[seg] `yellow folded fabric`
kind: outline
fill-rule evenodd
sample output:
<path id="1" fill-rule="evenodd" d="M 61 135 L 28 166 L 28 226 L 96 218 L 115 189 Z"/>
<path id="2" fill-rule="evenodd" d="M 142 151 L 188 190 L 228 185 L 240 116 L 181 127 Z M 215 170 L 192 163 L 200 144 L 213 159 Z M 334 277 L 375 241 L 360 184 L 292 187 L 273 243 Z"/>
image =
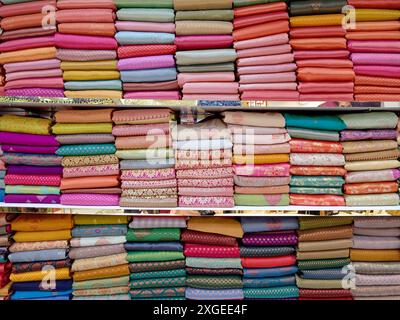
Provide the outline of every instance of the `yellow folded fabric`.
<path id="1" fill-rule="evenodd" d="M 128 217 L 126 216 L 112 216 L 90 215 L 75 215 L 74 217 L 74 221 L 75 225 L 95 225 L 100 224 L 98 225 L 113 224 L 127 224 L 128 222 Z"/>
<path id="2" fill-rule="evenodd" d="M 105 70 L 101 71 L 66 71 L 63 73 L 63 77 L 64 81 L 85 81 L 106 80 L 119 80 L 120 78 L 120 73 L 117 71 L 110 71 Z"/>
<path id="3" fill-rule="evenodd" d="M 16 242 L 29 242 L 46 241 L 63 240 L 67 240 L 71 239 L 71 230 L 60 230 L 56 231 L 42 231 L 32 232 L 18 231 L 13 237 Z"/>
<path id="4" fill-rule="evenodd" d="M 21 50 L 15 51 L 5 52 L 0 54 L 0 64 L 4 65 L 4 64 L 8 63 L 21 62 L 34 61 L 39 60 L 52 59 L 56 58 L 57 49 L 54 47 L 44 47 L 42 48 L 38 48 Z"/>
<path id="5" fill-rule="evenodd" d="M 122 93 L 121 91 L 111 90 L 80 90 L 78 91 L 64 91 L 64 93 L 65 97 L 70 98 L 90 98 L 109 99 L 122 99 Z"/>
<path id="6" fill-rule="evenodd" d="M 117 277 L 129 275 L 130 273 L 128 264 L 124 265 L 117 266 L 102 268 L 90 270 L 82 271 L 78 271 L 73 274 L 73 280 L 76 281 L 80 281 L 98 279 L 112 278 Z"/>
<path id="7" fill-rule="evenodd" d="M 12 283 L 10 282 L 7 284 L 2 288 L 0 288 L 0 297 L 5 297 L 9 295 L 11 291 L 11 285 Z"/>
<path id="8" fill-rule="evenodd" d="M 102 61 L 93 61 L 73 62 L 67 61 L 61 62 L 61 69 L 64 71 L 82 71 L 103 70 L 118 70 L 117 65 L 117 60 L 106 60 Z"/>
<path id="9" fill-rule="evenodd" d="M 236 164 L 263 164 L 284 163 L 288 163 L 289 161 L 289 155 L 287 154 L 273 154 L 269 155 L 247 155 L 243 156 L 239 155 L 234 155 L 233 158 L 233 163 Z"/>
<path id="10" fill-rule="evenodd" d="M 129 286 L 120 286 L 116 287 L 108 287 L 102 288 L 86 289 L 74 290 L 73 293 L 74 296 L 89 296 L 96 295 L 94 296 L 103 295 L 110 295 L 121 294 L 125 294 L 129 292 Z"/>
<path id="11" fill-rule="evenodd" d="M 293 27 L 312 27 L 323 26 L 342 25 L 342 21 L 345 15 L 341 14 L 327 14 L 325 15 L 319 15 L 301 16 L 291 17 L 290 20 L 290 26 Z"/>
<path id="12" fill-rule="evenodd" d="M 343 286 L 342 279 L 306 279 L 302 278 L 297 275 L 296 276 L 296 283 L 298 288 L 305 289 L 343 289 Z"/>
<path id="13" fill-rule="evenodd" d="M 11 222 L 11 227 L 13 231 L 51 231 L 71 229 L 73 225 L 72 215 L 45 215 L 33 214 L 31 215 L 21 215 L 19 216 Z"/>
<path id="14" fill-rule="evenodd" d="M 301 252 L 317 251 L 330 250 L 344 249 L 348 249 L 352 247 L 352 239 L 350 238 L 348 239 L 336 239 L 332 240 L 314 241 L 299 241 L 298 246 L 298 250 Z"/>
<path id="15" fill-rule="evenodd" d="M 187 229 L 196 231 L 212 233 L 224 235 L 233 237 L 238 238 L 243 238 L 243 231 L 240 222 L 235 219 L 228 218 L 210 217 L 193 217 L 188 221 L 188 225 Z"/>
<path id="16" fill-rule="evenodd" d="M 11 273 L 10 278 L 11 282 L 21 282 L 40 281 L 47 280 L 47 279 L 51 280 L 55 279 L 56 280 L 66 280 L 71 278 L 69 268 L 61 268 L 59 269 L 55 269 L 35 271 L 19 273 Z"/>
<path id="17" fill-rule="evenodd" d="M 112 123 L 80 123 L 72 124 L 58 123 L 52 127 L 52 132 L 57 135 L 68 134 L 83 134 L 88 133 L 86 134 L 97 133 L 112 133 Z"/>
<path id="18" fill-rule="evenodd" d="M 128 264 L 127 257 L 127 253 L 116 254 L 112 255 L 96 257 L 90 258 L 78 259 L 73 262 L 71 269 L 71 271 L 82 271 L 103 268 Z"/>
<path id="19" fill-rule="evenodd" d="M 4 115 L 0 117 L 0 131 L 11 132 L 48 135 L 50 134 L 50 128 L 51 122 L 49 119 L 35 118 L 26 117 L 13 115 Z"/>
<path id="20" fill-rule="evenodd" d="M 380 170 L 391 169 L 395 169 L 400 167 L 400 162 L 397 160 L 386 160 L 382 161 L 358 161 L 346 162 L 345 167 L 346 171 L 361 171 Z"/>
<path id="21" fill-rule="evenodd" d="M 386 250 L 373 250 L 355 249 L 351 249 L 350 253 L 350 257 L 351 261 L 365 261 L 363 262 L 378 261 L 382 262 L 387 261 L 400 261 L 400 250 L 394 250 L 390 249 Z"/>
<path id="22" fill-rule="evenodd" d="M 297 259 L 300 260 L 313 260 L 328 259 L 345 258 L 349 257 L 349 249 L 338 249 L 340 250 L 335 250 L 315 251 L 297 251 Z"/>
<path id="23" fill-rule="evenodd" d="M 399 20 L 400 18 L 400 10 L 396 10 L 376 9 L 357 9 L 355 10 L 356 16 L 355 14 L 357 23 L 358 22 L 373 21 L 392 21 Z"/>

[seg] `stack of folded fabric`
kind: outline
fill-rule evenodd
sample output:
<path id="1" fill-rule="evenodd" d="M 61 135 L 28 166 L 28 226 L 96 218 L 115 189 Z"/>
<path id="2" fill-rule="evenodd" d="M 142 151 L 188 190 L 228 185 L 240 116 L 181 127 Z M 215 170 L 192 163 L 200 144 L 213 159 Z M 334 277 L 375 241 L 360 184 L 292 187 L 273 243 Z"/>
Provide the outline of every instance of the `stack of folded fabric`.
<path id="1" fill-rule="evenodd" d="M 343 149 L 345 155 L 346 163 L 345 167 L 347 171 L 344 188 L 346 204 L 348 206 L 383 205 L 399 205 L 398 185 L 397 181 L 400 176 L 399 168 L 400 164 L 398 160 L 400 154 L 398 149 L 396 128 L 398 122 L 398 118 L 396 114 L 391 112 L 373 112 L 362 114 L 345 114 L 340 116 L 346 126 L 346 130 L 340 132 Z"/>
<path id="2" fill-rule="evenodd" d="M 304 1 L 292 1 L 290 4 L 290 12 L 291 16 L 290 21 L 291 28 L 290 33 L 291 38 L 290 42 L 294 50 L 294 55 L 298 69 L 297 76 L 299 83 L 298 89 L 300 93 L 300 100 L 305 101 L 310 101 L 314 100 L 321 101 L 353 101 L 354 77 L 353 64 L 349 57 L 349 52 L 347 48 L 346 33 L 343 21 L 347 20 L 342 12 L 342 8 L 347 5 L 347 0 L 338 0 L 333 2 L 330 0 L 324 0 L 310 1 L 306 0 Z"/>
<path id="3" fill-rule="evenodd" d="M 116 150 L 112 133 L 112 109 L 101 109 L 99 110 L 64 110 L 56 112 L 55 117 L 57 123 L 52 128 L 53 133 L 57 135 L 56 138 L 61 145 L 56 152 L 60 156 L 62 156 L 63 176 L 61 183 L 61 204 L 66 205 L 111 206 L 118 206 L 120 190 L 119 187 L 119 166 L 117 157 L 115 155 Z"/>
<path id="4" fill-rule="evenodd" d="M 238 239 L 242 238 L 243 232 L 240 222 L 235 219 L 229 218 L 210 217 L 208 218 L 194 217 L 188 220 L 188 228 L 182 234 L 182 240 L 184 243 L 184 253 L 186 257 L 187 284 L 186 295 L 186 299 L 197 300 L 241 300 L 244 298 L 242 278 L 243 271 L 240 256 L 240 251 L 238 243 Z"/>
<path id="5" fill-rule="evenodd" d="M 37 203 L 56 204 L 60 203 L 60 186 L 62 169 L 61 164 L 62 158 L 55 154 L 59 145 L 55 137 L 50 135 L 50 129 L 51 121 L 48 119 L 27 117 L 11 115 L 5 115 L 0 118 L 0 142 L 3 153 L 2 159 L 7 165 L 7 172 L 5 178 L 6 185 L 4 202 L 13 203 Z"/>
<path id="6" fill-rule="evenodd" d="M 298 223 L 297 218 L 261 218 L 252 217 L 248 218 L 242 217 L 241 222 L 244 233 L 240 248 L 240 254 L 244 270 L 243 287 L 245 299 L 295 299 L 299 297 L 299 292 L 296 286 L 296 280 L 295 275 L 297 272 L 295 249 L 297 242 L 297 237 L 295 232 L 298 228 Z"/>
<path id="7" fill-rule="evenodd" d="M 290 194 L 290 205 L 318 206 L 345 206 L 342 188 L 344 181 L 344 176 L 346 172 L 344 168 L 345 163 L 345 159 L 342 153 L 342 146 L 339 141 L 339 131 L 346 127 L 343 121 L 337 116 L 325 115 L 311 115 L 285 114 L 286 124 L 291 137 L 290 146 L 291 151 L 290 158 L 291 171 Z"/>
<path id="8" fill-rule="evenodd" d="M 122 110 L 114 112 L 113 119 L 115 126 L 112 133 L 116 136 L 117 157 L 121 160 L 122 197 L 121 195 L 120 205 L 126 207 L 177 207 L 177 194 L 173 151 L 171 145 L 171 140 L 170 135 L 171 125 L 170 121 L 174 119 L 170 109 L 138 109 L 136 110 Z"/>
<path id="9" fill-rule="evenodd" d="M 178 181 L 179 201 L 179 206 L 184 207 L 234 207 L 232 176 L 233 178 L 232 161 L 232 146 L 231 135 L 225 124 L 219 119 L 210 119 L 193 125 L 179 125 L 173 135 L 176 158 L 175 168 Z"/>
<path id="10" fill-rule="evenodd" d="M 69 241 L 71 237 L 71 230 L 73 226 L 72 215 L 52 215 L 24 214 L 13 220 L 11 224 L 12 230 L 16 232 L 13 236 L 14 243 L 10 247 L 9 260 L 13 263 L 11 277 L 13 294 L 11 296 L 11 300 L 23 300 L 27 299 L 38 300 L 69 300 L 72 292 L 72 283 L 70 275 L 70 262 L 68 255 Z"/>
<path id="11" fill-rule="evenodd" d="M 30 96 L 53 97 L 64 97 L 62 73 L 60 66 L 60 62 L 56 57 L 55 35 L 56 29 L 54 18 L 54 13 L 56 9 L 56 0 L 45 0 L 38 1 L 7 1 L 4 6 L 0 7 L 1 27 L 3 31 L 0 37 L 1 42 L 0 47 L 0 64 L 4 65 L 6 75 L 5 94 L 9 96 Z"/>
<path id="12" fill-rule="evenodd" d="M 238 90 L 239 86 L 235 79 L 234 72 L 235 68 L 234 63 L 237 56 L 235 51 L 232 47 L 233 43 L 232 32 L 233 28 L 232 19 L 233 21 L 232 0 L 198 1 L 174 0 L 174 7 L 176 11 L 176 38 L 175 42 L 177 46 L 176 61 L 179 73 L 178 81 L 183 93 L 183 99 L 190 100 L 239 100 Z"/>
<path id="13" fill-rule="evenodd" d="M 348 41 L 348 46 L 354 66 L 355 75 L 355 100 L 360 101 L 398 101 L 400 98 L 400 51 L 399 47 L 400 31 L 400 10 L 395 10 L 400 8 L 399 2 L 395 1 L 364 1 L 349 1 L 349 4 L 355 7 L 355 23 L 354 27 L 349 29 L 346 37 Z"/>
<path id="14" fill-rule="evenodd" d="M 1 140 L 0 143 L 0 202 L 4 202 L 5 190 L 5 184 L 4 180 L 6 173 L 6 167 L 4 162 L 1 158 L 1 157 L 3 154 L 2 148 L 1 145 Z M 1 137 L 1 132 L 0 135 Z"/>
<path id="15" fill-rule="evenodd" d="M 182 217 L 133 217 L 132 221 L 129 225 L 129 229 L 126 237 L 128 242 L 125 245 L 128 252 L 128 260 L 130 264 L 130 295 L 133 300 L 183 300 L 185 297 L 185 290 L 186 272 L 184 268 L 185 262 L 185 258 L 183 254 L 183 247 L 180 241 L 181 233 L 181 229 L 186 228 L 186 218 Z"/>
<path id="16" fill-rule="evenodd" d="M 296 282 L 300 292 L 300 299 L 305 300 L 325 300 L 337 299 L 342 300 L 351 299 L 351 292 L 346 279 L 351 270 L 350 265 L 350 249 L 352 245 L 352 217 L 304 217 L 299 219 L 299 223 L 297 256 L 299 272 Z"/>
<path id="17" fill-rule="evenodd" d="M 115 5 L 113 0 L 101 0 L 97 1 L 85 0 L 80 1 L 58 0 L 56 17 L 58 32 L 55 36 L 55 41 L 57 48 L 57 56 L 61 61 L 65 90 L 65 96 L 69 98 L 122 98 L 122 86 L 117 66 L 117 43 L 114 38 L 115 32 Z"/>
<path id="18" fill-rule="evenodd" d="M 11 243 L 10 238 L 12 234 L 11 227 L 11 221 L 15 218 L 15 214 L 5 213 L 0 213 L 0 300 L 7 300 L 11 292 L 11 283 L 9 278 L 11 271 L 12 266 L 8 259 L 9 247 Z"/>
<path id="19" fill-rule="evenodd" d="M 369 218 L 354 218 L 354 227 L 353 248 L 351 251 L 351 259 L 355 274 L 355 280 L 352 292 L 354 299 L 359 300 L 398 300 L 400 295 L 400 220 L 396 217 L 387 217 Z"/>
<path id="20" fill-rule="evenodd" d="M 175 37 L 175 16 L 172 0 L 158 0 L 136 1 L 115 0 L 118 8 L 116 26 L 117 31 L 116 38 L 119 44 L 118 53 L 119 59 L 118 66 L 123 84 L 124 98 L 133 99 L 163 99 L 180 100 L 180 95 L 177 80 L 177 74 L 174 57 L 176 50 L 174 43 Z"/>
<path id="21" fill-rule="evenodd" d="M 238 58 L 237 62 L 241 96 L 241 100 L 299 100 L 299 94 L 297 90 L 296 75 L 297 66 L 294 62 L 294 57 L 291 46 L 289 43 L 289 16 L 287 12 L 287 4 L 281 0 L 273 3 L 267 3 L 273 1 L 248 1 L 234 0 L 235 11 L 234 28 L 233 36 L 235 41 L 234 46 L 237 51 Z"/>
<path id="22" fill-rule="evenodd" d="M 5 94 L 5 87 L 4 89 L 5 83 L 5 74 L 4 69 L 1 65 L 0 67 L 0 96 L 4 96 Z M 1 22 L 0 24 L 1 26 Z"/>
<path id="23" fill-rule="evenodd" d="M 74 218 L 75 226 L 72 231 L 71 248 L 68 256 L 73 260 L 71 271 L 73 272 L 73 300 L 130 300 L 129 293 L 129 269 L 127 259 L 127 255 L 124 245 L 126 239 L 128 218 L 125 216 L 116 216 L 76 215 Z"/>
<path id="24" fill-rule="evenodd" d="M 233 153 L 235 192 L 234 198 L 236 206 L 282 206 L 289 205 L 289 184 L 290 180 L 289 171 L 289 155 L 290 149 L 289 142 L 290 138 L 285 127 L 285 118 L 279 113 L 224 112 L 224 120 L 233 136 Z"/>

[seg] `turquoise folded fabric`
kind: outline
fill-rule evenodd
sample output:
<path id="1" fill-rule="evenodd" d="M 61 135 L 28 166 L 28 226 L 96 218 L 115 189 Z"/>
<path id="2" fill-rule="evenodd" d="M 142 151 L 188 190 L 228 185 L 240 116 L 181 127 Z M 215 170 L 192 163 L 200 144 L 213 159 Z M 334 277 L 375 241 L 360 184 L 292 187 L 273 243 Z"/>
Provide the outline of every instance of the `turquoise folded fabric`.
<path id="1" fill-rule="evenodd" d="M 274 287 L 291 286 L 296 286 L 296 279 L 294 275 L 290 276 L 281 277 L 261 278 L 244 278 L 243 281 L 243 287 L 246 288 L 270 288 Z"/>
<path id="2" fill-rule="evenodd" d="M 173 0 L 114 0 L 114 2 L 117 6 L 119 8 L 131 8 L 129 7 L 136 8 L 173 8 Z"/>
<path id="3" fill-rule="evenodd" d="M 337 141 L 339 141 L 339 134 L 340 133 L 326 130 L 321 130 L 311 129 L 292 127 L 288 127 L 287 129 L 289 134 L 291 138 L 297 138 L 311 140 Z"/>
<path id="4" fill-rule="evenodd" d="M 361 116 L 359 113 L 351 114 L 344 114 L 339 116 L 341 120 L 345 123 L 347 129 L 393 129 L 397 127 L 398 120 L 398 116 L 393 112 L 370 112 L 368 113 L 363 113 Z"/>
<path id="5" fill-rule="evenodd" d="M 114 144 L 83 144 L 79 145 L 65 145 L 60 147 L 56 152 L 57 155 L 64 156 L 81 156 L 98 155 L 113 154 L 116 152 L 116 148 Z"/>
<path id="6" fill-rule="evenodd" d="M 122 82 L 119 80 L 104 80 L 102 81 L 69 81 L 64 83 L 65 89 L 66 90 L 117 90 L 122 91 Z"/>
<path id="7" fill-rule="evenodd" d="M 340 131 L 346 129 L 346 125 L 340 118 L 336 116 L 324 115 L 304 115 L 285 113 L 284 115 L 286 123 L 286 126 L 291 127 L 303 128 L 312 129 L 332 131 Z"/>
<path id="8" fill-rule="evenodd" d="M 47 298 L 64 296 L 68 296 L 72 294 L 72 290 L 67 290 L 65 291 L 18 291 L 12 294 L 11 299 L 12 300 L 19 300 L 24 299 L 22 300 L 28 299 L 43 298 Z"/>
<path id="9" fill-rule="evenodd" d="M 267 288 L 244 288 L 243 290 L 245 299 L 276 299 L 295 298 L 299 298 L 299 289 L 295 286 L 283 286 L 285 287 Z"/>
<path id="10" fill-rule="evenodd" d="M 173 44 L 175 40 L 175 35 L 170 33 L 150 32 L 145 32 L 125 31 L 121 31 L 116 33 L 115 37 L 120 45 L 127 45 L 150 44 Z"/>
<path id="11" fill-rule="evenodd" d="M 7 171 L 3 170 L 1 171 L 0 172 L 0 177 L 2 180 L 5 176 L 6 172 Z"/>
<path id="12" fill-rule="evenodd" d="M 167 81 L 176 80 L 177 76 L 177 72 L 175 68 L 163 68 L 159 69 L 155 69 L 137 70 L 121 71 L 121 80 L 124 82 L 138 83 L 149 82 L 154 82 Z"/>
<path id="13" fill-rule="evenodd" d="M 342 178 L 344 177 L 336 176 L 291 176 L 290 186 L 305 187 L 342 187 L 345 182 L 346 181 Z"/>
<path id="14" fill-rule="evenodd" d="M 187 257 L 186 260 L 186 266 L 189 267 L 198 268 L 221 269 L 231 268 L 234 269 L 242 269 L 241 260 L 240 258 L 226 258 L 222 259 L 218 258 L 203 258 L 191 257 Z"/>
<path id="15" fill-rule="evenodd" d="M 37 186 L 17 185 L 7 185 L 5 188 L 5 193 L 8 194 L 24 194 L 45 195 L 59 195 L 60 193 L 60 188 L 58 187 L 44 186 Z"/>
<path id="16" fill-rule="evenodd" d="M 163 278 L 174 277 L 182 277 L 186 275 L 186 270 L 184 269 L 176 269 L 176 270 L 156 271 L 145 272 L 133 273 L 130 274 L 130 279 L 134 280 L 145 279 Z"/>
<path id="17" fill-rule="evenodd" d="M 124 8 L 117 11 L 117 16 L 118 20 L 132 21 L 147 22 L 175 22 L 175 13 L 173 9 L 169 9 L 139 8 Z"/>
<path id="18" fill-rule="evenodd" d="M 342 189 L 340 188 L 334 188 L 314 187 L 290 187 L 290 193 L 293 194 L 323 194 L 328 195 L 326 194 L 333 195 L 343 195 Z"/>

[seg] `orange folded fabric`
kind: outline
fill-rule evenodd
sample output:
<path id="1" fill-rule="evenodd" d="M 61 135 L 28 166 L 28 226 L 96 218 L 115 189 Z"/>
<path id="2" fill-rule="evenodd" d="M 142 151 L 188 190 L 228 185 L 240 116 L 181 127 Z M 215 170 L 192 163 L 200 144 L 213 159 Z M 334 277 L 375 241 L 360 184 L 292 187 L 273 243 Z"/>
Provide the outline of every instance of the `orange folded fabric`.
<path id="1" fill-rule="evenodd" d="M 259 14 L 276 12 L 283 11 L 287 12 L 287 6 L 285 2 L 279 2 L 275 3 L 263 4 L 257 5 L 247 6 L 236 8 L 234 10 L 234 14 L 235 18 Z"/>
<path id="2" fill-rule="evenodd" d="M 355 80 L 355 85 L 372 86 L 379 84 L 379 86 L 390 87 L 400 87 L 400 79 L 396 78 L 379 77 L 369 76 L 364 76 L 356 75 Z"/>
<path id="3" fill-rule="evenodd" d="M 347 32 L 349 33 L 361 31 L 370 31 L 374 32 L 381 31 L 399 31 L 400 29 L 400 21 L 378 21 L 376 22 L 357 22 L 355 26 L 357 28 L 353 29 L 348 29 Z"/>
<path id="4" fill-rule="evenodd" d="M 7 52 L 0 54 L 0 64 L 3 64 L 17 62 L 23 62 L 39 60 L 52 59 L 56 58 L 57 49 L 54 47 L 41 47 L 43 48 L 38 48 L 22 50 Z"/>
<path id="5" fill-rule="evenodd" d="M 45 0 L 43 1 L 33 1 L 13 4 L 7 5 L 3 5 L 0 9 L 0 17 L 4 18 L 14 16 L 26 15 L 35 13 L 39 13 L 42 12 L 43 7 L 47 6 L 56 7 L 56 0 Z"/>
<path id="6" fill-rule="evenodd" d="M 346 32 L 347 31 L 341 27 L 343 26 L 325 26 L 321 27 L 307 27 L 291 28 L 290 30 L 290 34 L 291 38 L 307 38 L 328 37 L 341 37 L 345 36 Z"/>
<path id="7" fill-rule="evenodd" d="M 289 162 L 289 154 L 257 154 L 255 155 L 234 155 L 232 160 L 234 164 L 268 164 L 281 163 L 285 163 Z"/>
<path id="8" fill-rule="evenodd" d="M 355 76 L 353 69 L 347 68 L 325 68 L 310 67 L 306 68 L 298 68 L 298 80 L 307 82 L 328 81 L 353 81 Z"/>
<path id="9" fill-rule="evenodd" d="M 96 188 L 103 188 L 114 187 L 119 186 L 119 179 L 118 181 L 119 176 L 92 176 L 94 177 L 89 177 L 67 178 L 62 178 L 60 189 L 63 190 L 73 189 Z"/>
<path id="10" fill-rule="evenodd" d="M 122 265 L 102 268 L 83 271 L 80 271 L 74 272 L 73 276 L 73 280 L 76 281 L 90 280 L 97 279 L 113 278 L 123 276 L 129 275 L 130 273 L 128 264 L 124 265 Z"/>
<path id="11" fill-rule="evenodd" d="M 323 26 L 342 25 L 342 22 L 344 18 L 344 14 L 327 14 L 323 15 L 317 15 L 303 16 L 299 16 L 291 17 L 290 19 L 290 23 L 291 27 L 306 27 Z"/>
<path id="12" fill-rule="evenodd" d="M 365 262 L 374 261 L 381 261 L 379 262 L 388 261 L 400 261 L 400 250 L 396 250 L 388 249 L 387 250 L 383 249 L 366 250 L 362 249 L 351 249 L 350 252 L 350 257 L 351 261 L 361 261 Z"/>
<path id="13" fill-rule="evenodd" d="M 400 94 L 400 87 L 392 87 L 374 86 L 355 86 L 354 93 L 369 94 L 367 93 L 380 94 Z"/>
<path id="14" fill-rule="evenodd" d="M 90 0 L 58 0 L 57 3 L 57 8 L 60 9 L 100 9 L 98 8 L 106 9 L 110 9 L 115 10 L 116 6 L 113 0 L 98 0 L 94 1 Z"/>
<path id="15" fill-rule="evenodd" d="M 117 137 L 115 143 L 116 149 L 145 149 L 152 148 L 150 149 L 163 148 L 168 148 L 171 144 L 171 140 L 169 135 L 149 135 L 145 136 L 139 136 L 121 137 Z"/>
<path id="16" fill-rule="evenodd" d="M 348 172 L 342 167 L 335 167 L 303 166 L 291 166 L 290 169 L 290 174 L 292 175 L 313 176 L 344 176 Z"/>
<path id="17" fill-rule="evenodd" d="M 289 32 L 289 25 L 288 21 L 278 21 L 265 24 L 257 25 L 239 29 L 233 32 L 233 37 L 235 41 L 247 40 L 281 33 L 285 33 Z"/>
<path id="18" fill-rule="evenodd" d="M 334 50 L 347 49 L 347 42 L 345 38 L 306 38 L 302 39 L 294 39 L 290 40 L 290 44 L 292 45 L 293 49 L 302 50 Z"/>
<path id="19" fill-rule="evenodd" d="M 85 35 L 98 36 L 105 36 L 114 37 L 116 31 L 114 23 L 62 23 L 58 25 L 58 30 L 60 33 L 71 34 Z"/>
<path id="20" fill-rule="evenodd" d="M 102 23 L 114 23 L 115 18 L 115 14 L 112 10 L 108 9 L 86 9 L 81 11 L 73 9 L 71 10 L 61 10 L 56 12 L 56 19 L 57 23 L 83 23 L 87 22 Z"/>
<path id="21" fill-rule="evenodd" d="M 103 123 L 112 122 L 112 115 L 113 109 L 89 109 L 87 110 L 62 110 L 55 113 L 55 118 L 57 123 Z"/>
<path id="22" fill-rule="evenodd" d="M 370 183 L 365 183 L 345 184 L 344 186 L 344 190 L 346 194 L 373 194 L 390 193 L 394 193 L 398 192 L 398 187 L 399 189 L 397 182 L 372 182 Z"/>
<path id="23" fill-rule="evenodd" d="M 7 31 L 8 30 L 14 30 L 35 27 L 41 27 L 43 19 L 47 16 L 41 13 L 37 13 L 35 14 L 24 15 L 7 17 L 3 19 L 2 19 L 0 24 L 2 29 Z"/>
<path id="24" fill-rule="evenodd" d="M 359 94 L 355 95 L 355 101 L 361 101 L 365 102 L 374 101 L 400 101 L 400 94 Z"/>
<path id="25" fill-rule="evenodd" d="M 304 60 L 297 60 L 296 63 L 298 68 L 305 67 L 322 67 L 341 68 L 352 68 L 353 64 L 351 60 L 345 59 L 306 59 Z"/>
<path id="26" fill-rule="evenodd" d="M 370 31 L 366 31 L 364 32 L 353 32 L 346 34 L 346 38 L 349 40 L 399 40 L 400 38 L 400 31 L 376 31 L 374 32 Z"/>

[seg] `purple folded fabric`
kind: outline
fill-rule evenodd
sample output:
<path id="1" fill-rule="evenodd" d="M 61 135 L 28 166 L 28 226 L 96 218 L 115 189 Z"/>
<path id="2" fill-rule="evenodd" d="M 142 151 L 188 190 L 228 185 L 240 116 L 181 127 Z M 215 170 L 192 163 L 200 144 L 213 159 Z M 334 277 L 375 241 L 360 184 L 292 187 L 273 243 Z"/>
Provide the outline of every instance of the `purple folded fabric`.
<path id="1" fill-rule="evenodd" d="M 48 59 L 46 60 L 41 60 L 25 62 L 21 62 L 5 64 L 4 67 L 5 71 L 8 73 L 23 71 L 42 70 L 55 69 L 59 69 L 61 65 L 61 61 L 57 59 Z"/>
<path id="2" fill-rule="evenodd" d="M 340 132 L 340 140 L 343 141 L 366 140 L 370 139 L 373 140 L 382 140 L 397 139 L 397 131 L 395 130 L 387 130 L 381 129 L 383 130 L 345 130 Z"/>
<path id="3" fill-rule="evenodd" d="M 116 39 L 110 37 L 90 36 L 75 35 L 65 34 L 56 33 L 54 37 L 57 48 L 73 49 L 94 50 L 115 50 L 119 47 Z"/>
<path id="4" fill-rule="evenodd" d="M 55 136 L 47 135 L 26 134 L 24 133 L 2 132 L 0 132 L 0 144 L 26 145 L 35 146 L 45 146 L 52 147 L 50 146 L 56 147 L 60 145 Z"/>
<path id="5" fill-rule="evenodd" d="M 25 38 L 14 40 L 7 41 L 0 44 L 0 50 L 1 52 L 5 52 L 21 50 L 37 48 L 44 47 L 55 46 L 55 42 L 53 34 L 52 36 L 35 37 L 31 38 Z"/>
<path id="6" fill-rule="evenodd" d="M 59 166 L 60 167 L 44 167 L 34 166 L 14 165 L 11 165 L 7 166 L 7 173 L 10 174 L 19 174 L 46 175 L 61 175 L 63 171 L 63 167 Z"/>
<path id="7" fill-rule="evenodd" d="M 347 42 L 348 44 L 348 49 L 350 52 L 371 53 L 400 53 L 400 40 L 386 41 L 375 41 L 355 40 L 351 40 Z"/>
<path id="8" fill-rule="evenodd" d="M 399 78 L 400 76 L 400 67 L 392 66 L 378 66 L 372 65 L 374 66 L 364 65 L 355 65 L 354 67 L 354 71 L 356 75 L 375 76 L 379 76 L 395 78 Z"/>
<path id="9" fill-rule="evenodd" d="M 61 204 L 66 205 L 89 206 L 119 206 L 119 195 L 113 194 L 63 194 L 61 197 Z"/>
<path id="10" fill-rule="evenodd" d="M 173 55 L 159 55 L 157 56 L 136 57 L 132 58 L 122 59 L 118 61 L 118 70 L 132 70 L 153 69 L 166 68 L 175 67 L 175 61 Z"/>
<path id="11" fill-rule="evenodd" d="M 63 89 L 64 87 L 63 77 L 61 76 L 62 77 L 42 78 L 35 78 L 21 79 L 12 81 L 8 81 L 5 86 L 5 90 L 21 89 L 34 86 L 35 87 L 40 88 Z"/>
<path id="12" fill-rule="evenodd" d="M 291 232 L 275 233 L 249 233 L 244 235 L 242 241 L 243 244 L 249 246 L 271 246 L 292 245 L 296 245 L 298 241 L 297 239 L 296 232 Z"/>
<path id="13" fill-rule="evenodd" d="M 351 59 L 355 65 L 395 65 L 399 66 L 400 64 L 400 54 L 378 53 L 352 53 L 351 55 Z"/>
<path id="14" fill-rule="evenodd" d="M 52 204 L 59 204 L 60 202 L 60 196 L 58 195 L 23 195 L 9 194 L 4 197 L 4 202 L 7 203 L 33 203 Z"/>
<path id="15" fill-rule="evenodd" d="M 37 88 L 25 88 L 23 89 L 14 89 L 6 90 L 5 95 L 8 96 L 33 97 L 64 97 L 64 91 L 63 89 L 59 89 Z"/>
<path id="16" fill-rule="evenodd" d="M 57 151 L 58 147 L 53 147 L 33 146 L 13 145 L 6 145 L 2 144 L 1 147 L 2 151 L 7 152 L 27 153 L 38 154 L 53 154 Z"/>

